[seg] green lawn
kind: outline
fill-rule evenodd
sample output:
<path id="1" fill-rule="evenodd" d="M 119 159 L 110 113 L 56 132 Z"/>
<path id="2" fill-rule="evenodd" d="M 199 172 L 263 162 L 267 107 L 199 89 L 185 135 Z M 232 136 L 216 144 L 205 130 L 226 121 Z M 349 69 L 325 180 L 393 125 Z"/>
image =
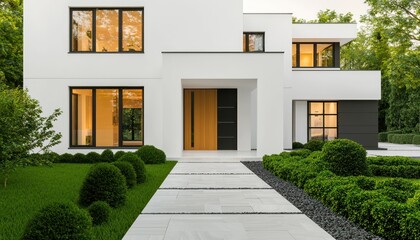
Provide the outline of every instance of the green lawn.
<path id="1" fill-rule="evenodd" d="M 0 239 L 18 239 L 20 238 L 29 219 L 42 207 L 52 202 L 61 202 L 68 201 L 77 202 L 79 190 L 86 174 L 91 166 L 91 164 L 54 164 L 53 167 L 29 167 L 20 169 L 11 176 L 6 189 L 0 187 Z M 120 240 L 134 221 L 174 166 L 177 163 L 173 161 L 168 161 L 164 164 L 154 165 L 146 165 L 147 175 L 147 182 L 136 186 L 128 191 L 127 201 L 125 205 L 113 210 L 110 217 L 110 222 L 100 226 L 93 228 L 95 239 Z"/>

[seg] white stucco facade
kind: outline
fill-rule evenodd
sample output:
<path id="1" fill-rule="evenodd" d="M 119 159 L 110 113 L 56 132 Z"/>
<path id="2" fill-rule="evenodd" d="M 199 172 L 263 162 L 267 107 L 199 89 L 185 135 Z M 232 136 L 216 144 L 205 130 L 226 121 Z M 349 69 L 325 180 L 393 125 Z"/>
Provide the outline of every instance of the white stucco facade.
<path id="1" fill-rule="evenodd" d="M 52 149 L 59 153 L 89 152 L 96 149 L 70 148 L 70 87 L 142 87 L 144 91 L 144 144 L 162 148 L 169 157 L 181 157 L 183 150 L 183 90 L 190 88 L 235 88 L 238 92 L 237 151 L 256 149 L 258 156 L 279 152 L 292 147 L 292 141 L 307 142 L 307 100 L 380 100 L 380 72 L 345 72 L 338 68 L 326 69 L 292 69 L 292 42 L 334 42 L 344 44 L 355 38 L 357 30 L 355 24 L 292 24 L 292 14 L 244 14 L 242 0 L 182 0 L 178 1 L 164 0 L 149 1 L 77 0 L 62 1 L 50 0 L 24 1 L 24 87 L 28 89 L 31 96 L 39 100 L 45 114 L 49 114 L 58 107 L 63 113 L 53 127 L 63 135 L 61 143 Z M 70 9 L 75 8 L 106 8 L 136 7 L 144 9 L 144 53 L 75 53 L 70 50 Z M 243 53 L 243 32 L 264 32 L 264 52 L 252 53 Z"/>

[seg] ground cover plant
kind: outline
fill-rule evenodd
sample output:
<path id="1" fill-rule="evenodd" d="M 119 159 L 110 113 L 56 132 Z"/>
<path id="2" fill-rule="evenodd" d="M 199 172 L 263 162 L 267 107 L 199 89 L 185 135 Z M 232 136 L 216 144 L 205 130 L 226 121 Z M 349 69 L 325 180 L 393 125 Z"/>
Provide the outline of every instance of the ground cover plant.
<path id="1" fill-rule="evenodd" d="M 315 151 L 309 154 L 301 150 L 263 157 L 263 166 L 277 176 L 294 184 L 313 197 L 319 200 L 335 212 L 345 217 L 371 232 L 388 239 L 420 239 L 420 217 L 420 190 L 420 181 L 415 179 L 392 178 L 390 172 L 382 171 L 380 176 L 376 171 L 350 171 L 343 174 L 340 169 L 337 173 L 337 161 L 330 161 L 325 156 L 332 153 L 335 146 L 347 143 L 344 147 L 335 152 L 341 152 L 342 158 L 348 157 L 353 153 L 362 151 L 358 146 L 343 140 L 336 140 L 326 144 L 321 151 Z M 415 165 L 418 160 L 404 158 L 386 157 L 375 159 L 369 158 L 366 162 L 366 153 L 364 153 L 364 159 L 352 162 L 345 161 L 347 165 L 355 165 L 353 169 L 358 169 L 365 164 L 368 170 L 374 166 L 393 166 L 398 163 L 398 167 Z M 355 157 L 360 158 L 359 152 Z"/>
<path id="2" fill-rule="evenodd" d="M 60 164 L 52 164 L 52 166 L 30 167 L 19 169 L 11 175 L 8 189 L 0 188 L 0 207 L 1 211 L 0 224 L 0 239 L 21 239 L 22 238 L 27 222 L 36 215 L 39 210 L 49 204 L 57 202 L 69 202 L 78 203 L 79 191 L 86 176 L 92 164 Z M 121 239 L 171 170 L 176 163 L 172 161 L 168 161 L 164 164 L 152 165 L 146 165 L 147 179 L 145 183 L 137 185 L 128 191 L 126 201 L 124 205 L 112 210 L 109 217 L 109 221 L 105 223 L 92 228 L 92 233 L 93 239 L 116 240 Z"/>

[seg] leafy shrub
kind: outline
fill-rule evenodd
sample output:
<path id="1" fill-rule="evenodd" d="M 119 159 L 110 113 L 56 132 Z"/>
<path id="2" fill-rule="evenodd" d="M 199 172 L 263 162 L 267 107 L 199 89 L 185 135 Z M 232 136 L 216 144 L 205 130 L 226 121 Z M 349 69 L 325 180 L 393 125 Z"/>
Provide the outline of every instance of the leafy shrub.
<path id="1" fill-rule="evenodd" d="M 368 174 L 368 169 L 366 161 L 366 150 L 359 144 L 353 141 L 346 139 L 337 139 L 332 141 L 327 142 L 323 147 L 321 159 L 329 163 L 331 171 L 338 175 L 344 176 L 355 175 L 353 176 L 359 175 Z"/>
<path id="2" fill-rule="evenodd" d="M 73 163 L 73 155 L 69 153 L 63 153 L 65 154 L 61 154 L 59 158 L 59 162 L 62 163 Z"/>
<path id="3" fill-rule="evenodd" d="M 400 226 L 401 224 L 401 237 L 404 239 L 420 239 L 420 210 L 416 212 L 407 214 L 405 218 L 401 219 Z"/>
<path id="4" fill-rule="evenodd" d="M 87 212 L 84 211 L 71 203 L 53 203 L 41 209 L 29 222 L 25 230 L 23 237 L 24 240 L 41 240 L 48 239 L 55 240 L 53 239 L 80 240 L 84 240 L 91 239 L 91 230 L 92 222 L 90 217 Z"/>
<path id="5" fill-rule="evenodd" d="M 312 151 L 321 151 L 325 143 L 324 141 L 320 140 L 312 140 L 308 141 L 305 145 L 304 143 L 304 148 L 307 149 L 311 150 Z"/>
<path id="6" fill-rule="evenodd" d="M 300 156 L 304 158 L 308 157 L 312 152 L 310 150 L 306 149 L 298 149 L 300 150 L 295 150 L 291 152 L 290 153 L 291 156 Z"/>
<path id="7" fill-rule="evenodd" d="M 81 153 L 77 153 L 75 154 L 74 154 L 73 158 L 73 162 L 76 163 L 92 163 L 91 160 L 86 157 L 87 156 Z"/>
<path id="8" fill-rule="evenodd" d="M 400 229 L 400 222 L 406 214 L 408 214 L 411 210 L 407 205 L 403 204 L 393 201 L 383 201 L 378 203 L 372 208 L 373 224 L 373 230 L 375 233 L 388 239 L 400 239 L 401 234 Z"/>
<path id="9" fill-rule="evenodd" d="M 408 165 L 404 166 L 405 165 L 396 166 L 376 165 L 368 165 L 370 171 L 373 175 L 378 176 L 394 177 L 415 178 L 420 178 L 420 166 L 412 166 Z"/>
<path id="10" fill-rule="evenodd" d="M 92 217 L 92 221 L 93 225 L 99 225 L 108 221 L 110 216 L 111 208 L 106 202 L 102 201 L 96 201 L 89 206 L 88 211 L 91 217 Z"/>
<path id="11" fill-rule="evenodd" d="M 333 211 L 348 217 L 346 203 L 345 201 L 349 193 L 353 194 L 357 191 L 360 192 L 362 191 L 356 184 L 352 183 L 351 184 L 341 185 L 335 185 L 329 193 L 328 193 L 326 201 L 328 202 L 328 204 Z"/>
<path id="12" fill-rule="evenodd" d="M 100 163 L 93 166 L 88 173 L 81 188 L 79 200 L 81 205 L 88 206 L 96 201 L 103 201 L 107 202 L 110 206 L 115 207 L 122 205 L 125 202 L 127 189 L 125 179 L 118 168 L 110 164 L 106 163 Z"/>
<path id="13" fill-rule="evenodd" d="M 396 166 L 407 165 L 420 166 L 420 160 L 418 159 L 414 159 L 409 157 L 395 156 L 379 156 L 377 157 L 369 157 L 367 158 L 368 164 L 381 165 Z"/>
<path id="14" fill-rule="evenodd" d="M 382 189 L 388 187 L 394 188 L 405 192 L 410 195 L 409 198 L 413 197 L 417 189 L 417 187 L 412 183 L 406 180 L 402 179 L 388 179 L 384 181 L 382 181 L 377 183 L 376 189 Z"/>
<path id="15" fill-rule="evenodd" d="M 298 142 L 293 142 L 292 145 L 292 149 L 302 149 L 304 146 L 302 143 Z"/>
<path id="16" fill-rule="evenodd" d="M 114 160 L 114 155 L 112 151 L 113 150 L 107 149 L 105 149 L 101 154 L 101 161 L 104 162 L 113 162 Z"/>
<path id="17" fill-rule="evenodd" d="M 113 165 L 117 167 L 121 172 L 124 176 L 126 180 L 127 187 L 130 188 L 134 187 L 136 185 L 137 181 L 137 176 L 132 164 L 128 163 L 130 162 L 121 161 L 117 161 L 119 162 L 114 162 Z"/>
<path id="18" fill-rule="evenodd" d="M 413 137 L 412 144 L 420 145 L 420 135 L 416 135 Z"/>
<path id="19" fill-rule="evenodd" d="M 357 176 L 355 179 L 356 184 L 362 189 L 365 190 L 374 190 L 376 185 L 376 183 L 373 179 L 363 176 Z"/>
<path id="20" fill-rule="evenodd" d="M 120 156 L 121 157 L 126 153 L 123 151 L 117 151 L 114 155 L 114 159 L 117 160 L 119 160 Z"/>
<path id="21" fill-rule="evenodd" d="M 147 145 L 140 147 L 136 152 L 136 153 L 140 158 L 142 160 L 147 164 L 154 164 L 163 163 L 166 161 L 166 157 L 165 153 L 161 150 L 151 145 Z"/>
<path id="22" fill-rule="evenodd" d="M 413 134 L 398 134 L 394 133 L 392 134 L 388 134 L 388 142 L 392 143 L 403 144 L 412 144 L 415 136 L 417 135 Z"/>
<path id="23" fill-rule="evenodd" d="M 378 141 L 381 142 L 387 142 L 388 140 L 388 134 L 390 133 L 386 132 L 382 132 L 378 134 Z"/>
<path id="24" fill-rule="evenodd" d="M 60 155 L 58 153 L 54 152 L 46 152 L 48 153 L 44 153 L 43 156 L 45 159 L 46 160 L 54 163 L 55 162 L 59 162 L 60 160 Z"/>
<path id="25" fill-rule="evenodd" d="M 95 163 L 101 162 L 101 155 L 95 152 L 89 152 L 86 156 L 86 157 L 90 162 Z"/>
<path id="26" fill-rule="evenodd" d="M 133 153 L 129 152 L 120 157 L 119 161 L 123 161 L 128 162 L 133 166 L 137 179 L 137 183 L 141 183 L 145 182 L 146 178 L 146 171 L 144 163 L 135 153 Z"/>

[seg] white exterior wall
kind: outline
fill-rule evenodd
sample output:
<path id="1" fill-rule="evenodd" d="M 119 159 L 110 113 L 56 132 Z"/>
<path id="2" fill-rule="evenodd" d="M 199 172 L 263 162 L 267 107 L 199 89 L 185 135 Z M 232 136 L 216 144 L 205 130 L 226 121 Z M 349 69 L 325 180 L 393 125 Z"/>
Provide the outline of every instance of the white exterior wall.
<path id="1" fill-rule="evenodd" d="M 293 142 L 307 143 L 308 131 L 308 118 L 307 101 L 294 101 L 293 104 L 293 115 L 294 113 L 293 120 Z"/>
<path id="2" fill-rule="evenodd" d="M 316 24 L 293 24 L 292 33 L 294 42 L 340 42 L 341 46 L 345 44 L 357 37 L 357 25 L 352 23 L 340 24 L 320 24 L 314 23 Z"/>

